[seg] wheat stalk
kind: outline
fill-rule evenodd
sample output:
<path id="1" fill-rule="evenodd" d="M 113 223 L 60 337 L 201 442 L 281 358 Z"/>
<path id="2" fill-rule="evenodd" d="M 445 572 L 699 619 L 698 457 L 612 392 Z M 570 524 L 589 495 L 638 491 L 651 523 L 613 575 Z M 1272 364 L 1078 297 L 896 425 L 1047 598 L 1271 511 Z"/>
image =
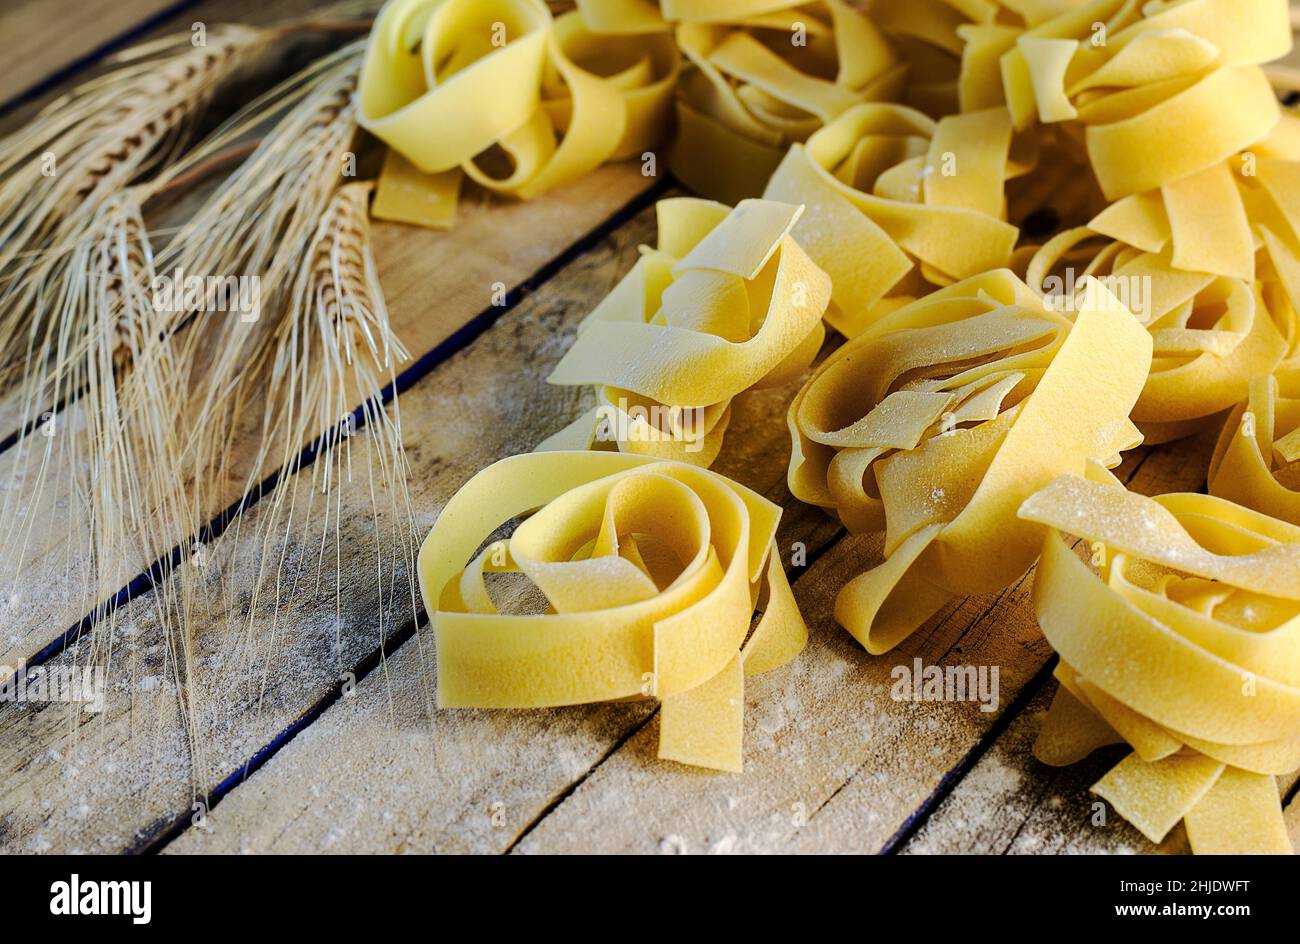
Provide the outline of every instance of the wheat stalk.
<path id="1" fill-rule="evenodd" d="M 117 418 L 98 411 L 116 408 L 111 371 L 102 366 L 104 317 L 119 316 L 95 305 L 109 305 L 108 274 L 101 266 L 113 257 L 108 246 L 132 244 L 142 252 L 144 233 L 135 196 L 118 200 L 127 183 L 165 159 L 163 144 L 179 134 L 215 88 L 266 41 L 265 31 L 243 27 L 216 27 L 203 47 L 192 45 L 189 33 L 159 40 L 123 55 L 124 64 L 53 102 L 24 128 L 0 142 L 0 357 L 0 388 L 12 383 L 22 370 L 20 429 L 32 429 L 43 405 L 55 409 L 88 390 L 91 427 L 112 428 Z M 14 483 L 34 479 L 34 489 L 7 488 L 0 512 L 0 532 L 21 551 L 9 559 L 16 585 L 57 446 L 62 451 L 54 467 L 67 473 L 70 489 L 80 483 L 81 465 L 95 450 L 82 448 L 83 437 L 58 435 L 39 439 L 21 437 L 15 450 Z M 108 552 L 89 530 L 81 560 Z M 80 585 L 86 593 L 99 593 L 101 580 L 88 579 Z M 124 268 L 144 260 L 145 256 L 117 257 Z M 128 303 L 128 295 L 111 299 L 120 308 Z M 120 364 L 122 347 L 114 342 L 113 352 Z M 116 278 L 131 280 L 124 270 Z"/>
<path id="2" fill-rule="evenodd" d="M 211 467 L 212 456 L 224 455 L 247 400 L 248 385 L 239 381 L 264 366 L 268 341 L 274 332 L 277 314 L 284 312 L 287 291 L 315 229 L 353 157 L 351 147 L 357 133 L 355 93 L 364 43 L 355 43 L 326 58 L 269 96 L 284 113 L 253 152 L 177 233 L 163 255 L 163 262 L 197 275 L 241 276 L 260 280 L 261 312 L 253 323 L 225 317 L 205 331 L 187 331 L 183 360 L 192 366 L 190 380 L 198 405 L 193 422 L 195 475 L 201 483 L 219 472 Z M 259 124 L 255 107 L 251 117 L 238 119 L 191 157 L 198 162 Z M 189 161 L 174 166 L 175 175 L 187 172 Z"/>
<path id="3" fill-rule="evenodd" d="M 249 106 L 188 157 L 170 164 L 160 155 L 165 138 L 177 132 L 213 83 L 265 37 L 264 32 L 236 27 L 211 32 L 209 46 L 159 58 L 167 43 L 152 44 L 132 62 L 54 105 L 40 122 L 0 148 L 0 160 L 30 178 L 30 170 L 19 157 L 53 141 L 81 141 L 81 147 L 45 187 L 34 186 L 34 204 L 0 216 L 0 226 L 20 233 L 31 252 L 5 244 L 0 295 L 9 305 L 0 316 L 0 336 L 24 338 L 24 426 L 43 401 L 58 403 L 82 397 L 74 412 L 81 427 L 48 437 L 22 436 L 16 446 L 15 488 L 6 489 L 0 534 L 18 553 L 7 557 L 17 587 L 31 536 L 48 510 L 40 506 L 49 481 L 58 478 L 83 523 L 68 554 L 68 583 L 82 594 L 82 611 L 96 611 L 90 650 L 105 660 L 111 652 L 116 614 L 104 604 L 130 574 L 187 535 L 197 534 L 207 504 L 187 480 L 186 440 L 179 438 L 199 348 L 194 339 L 212 333 L 230 338 L 233 326 L 214 333 L 209 322 L 181 335 L 194 312 L 158 309 L 151 294 L 165 259 L 258 269 L 273 280 L 291 272 L 302 248 L 292 249 L 294 228 L 309 230 L 338 178 L 338 164 L 317 189 L 294 194 L 294 169 L 305 155 L 333 152 L 330 134 L 348 142 L 356 131 L 350 114 L 335 122 L 351 101 L 356 69 L 335 84 L 340 57 L 332 56 Z M 163 252 L 155 258 L 140 206 L 246 130 L 279 116 L 278 124 L 249 162 Z M 179 683 L 193 674 L 186 623 L 198 586 L 186 576 L 174 581 L 165 558 L 155 597 L 182 697 L 193 688 Z M 217 232 L 269 246 L 285 245 L 274 264 L 206 251 L 205 237 Z M 281 165 L 269 209 L 259 200 L 269 192 L 246 184 L 276 161 Z M 254 218 L 265 226 L 236 234 L 210 225 L 214 215 L 227 220 Z M 165 169 L 150 181 L 126 185 L 161 162 Z M 219 397 L 211 399 L 213 427 L 222 428 Z M 100 108 L 108 99 L 121 99 L 110 114 Z M 7 199 L 22 181 L 9 180 L 4 187 Z M 122 139 L 110 146 L 110 125 Z M 227 372 L 237 378 L 241 367 L 233 362 Z M 357 60 L 356 49 L 341 59 Z"/>
<path id="4" fill-rule="evenodd" d="M 285 560 L 300 513 L 295 459 L 301 446 L 335 429 L 348 405 L 362 398 L 368 429 L 366 461 L 373 490 L 390 483 L 395 522 L 411 520 L 405 494 L 406 467 L 396 423 L 382 408 L 381 392 L 402 352 L 390 330 L 368 244 L 365 186 L 340 186 L 355 163 L 356 91 L 364 44 L 359 41 L 323 59 L 246 108 L 209 139 L 149 184 L 151 194 L 167 189 L 254 133 L 261 136 L 255 149 L 179 229 L 157 259 L 158 271 L 182 270 L 188 275 L 257 278 L 261 297 L 260 316 L 250 322 L 230 312 L 211 313 L 198 306 L 173 313 L 169 335 L 179 367 L 177 389 L 187 391 L 188 407 L 177 425 L 187 431 L 175 474 L 189 484 L 189 520 L 200 522 L 227 502 L 235 465 L 248 461 L 242 493 L 249 496 L 267 473 L 284 469 L 255 531 L 255 545 L 264 547 L 249 590 L 242 582 L 247 570 L 235 559 L 219 583 L 224 600 L 214 611 L 235 618 L 246 630 L 230 637 L 246 656 L 275 645 Z M 176 661 L 185 667 L 196 783 L 206 780 L 197 713 L 198 691 L 186 634 L 179 634 Z M 331 443 L 324 447 L 311 476 L 329 494 L 342 457 L 352 453 Z M 275 606 L 267 633 L 253 634 L 263 575 L 276 573 Z M 175 583 L 187 615 L 199 588 L 186 569 Z M 240 548 L 245 516 L 237 514 L 231 530 L 215 551 Z M 414 542 L 409 528 L 400 532 L 405 553 L 413 558 Z M 332 279 L 322 282 L 322 259 L 335 258 Z M 279 534 L 284 534 L 278 564 L 269 548 Z M 382 590 L 396 592 L 385 571 L 380 571 Z M 245 441 L 258 443 L 253 456 L 237 449 Z M 238 666 L 240 659 L 222 659 L 223 665 Z"/>
<path id="5" fill-rule="evenodd" d="M 16 587 L 34 529 L 41 526 L 47 513 L 40 500 L 49 479 L 72 498 L 67 515 L 78 524 L 68 558 L 68 584 L 81 591 L 80 611 L 95 610 L 97 617 L 85 651 L 78 647 L 76 657 L 110 670 L 118 614 L 110 602 L 123 582 L 154 556 L 155 548 L 195 529 L 182 484 L 169 473 L 177 467 L 180 445 L 169 410 L 181 394 L 173 350 L 156 330 L 154 255 L 135 192 L 129 189 L 106 199 L 85 231 L 67 251 L 66 274 L 52 297 L 59 318 L 51 387 L 86 391 L 78 412 L 80 425 L 49 437 L 33 436 L 20 441 L 16 448 L 38 467 L 31 499 L 5 518 L 4 542 L 11 549 Z M 185 587 L 161 580 L 151 603 L 170 643 L 180 638 L 186 610 Z"/>
<path id="6" fill-rule="evenodd" d="M 361 394 L 379 452 L 371 455 L 371 483 L 401 482 L 393 493 L 410 521 L 399 430 L 379 397 L 402 351 L 391 334 L 369 251 L 363 188 L 338 187 L 355 159 L 349 150 L 357 133 L 355 95 L 364 41 L 332 53 L 260 97 L 178 161 L 169 151 L 214 86 L 268 39 L 306 30 L 354 31 L 355 22 L 305 21 L 272 30 L 213 28 L 207 47 L 178 50 L 181 37 L 141 46 L 119 68 L 55 103 L 25 130 L 0 143 L 0 237 L 0 344 L 0 370 L 24 367 L 24 427 L 42 402 L 78 402 L 81 428 L 50 437 L 22 436 L 17 447 L 20 488 L 6 489 L 0 525 L 18 581 L 33 531 L 40 526 L 46 481 L 59 478 L 84 524 L 69 555 L 69 584 L 83 593 L 82 611 L 95 610 L 87 656 L 108 666 L 118 614 L 106 604 L 129 574 L 188 535 L 199 537 L 226 477 L 230 448 L 247 419 L 260 419 L 262 439 L 247 476 L 251 485 L 275 459 L 290 465 L 290 448 L 334 427 L 350 396 Z M 152 596 L 182 703 L 197 789 L 205 765 L 199 733 L 199 697 L 189 619 L 212 575 L 184 566 L 178 575 L 165 556 Z M 233 315 L 210 319 L 201 306 L 160 309 L 152 295 L 159 274 L 182 268 L 189 273 L 260 278 L 267 317 L 249 325 Z M 217 165 L 248 157 L 155 255 L 141 207 L 159 194 L 189 186 Z M 313 265 L 334 227 L 362 248 L 336 246 L 337 266 L 328 288 Z M 258 384 L 286 369 L 296 378 L 294 396 L 281 383 L 266 404 Z M 302 369 L 279 367 L 288 337 L 304 341 Z M 326 494 L 341 453 L 330 444 L 312 476 L 324 474 Z M 269 506 L 282 509 L 298 478 L 288 471 Z M 55 176 L 40 176 L 33 161 L 48 151 L 57 154 Z M 322 294 L 318 311 L 297 286 L 309 283 Z M 408 526 L 403 551 L 413 558 L 414 542 Z M 319 350 L 338 343 L 333 361 Z M 305 365 L 331 365 L 318 375 Z M 341 12 L 371 4 L 344 3 Z"/>

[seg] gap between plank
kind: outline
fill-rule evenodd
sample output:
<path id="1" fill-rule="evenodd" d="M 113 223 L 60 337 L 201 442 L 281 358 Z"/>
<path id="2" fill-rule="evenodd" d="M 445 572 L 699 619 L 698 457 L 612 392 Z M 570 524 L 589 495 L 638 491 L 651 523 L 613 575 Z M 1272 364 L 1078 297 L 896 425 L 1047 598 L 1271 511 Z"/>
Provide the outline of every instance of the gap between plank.
<path id="1" fill-rule="evenodd" d="M 877 855 L 894 855 L 914 837 L 936 809 L 1020 715 L 1051 678 L 1059 658 L 1054 652 L 1029 680 L 1008 707 L 962 758 L 947 771 L 936 787 L 878 851 Z M 223 781 L 207 797 L 207 812 L 211 812 L 223 798 L 282 750 L 342 697 L 343 683 L 339 682 L 322 698 Z M 658 708 L 624 732 L 590 767 L 549 800 L 538 813 L 502 851 L 508 855 L 552 813 L 564 803 L 599 769 L 655 717 Z M 415 617 L 361 660 L 352 672 L 358 684 L 383 662 L 386 656 L 412 638 L 428 619 L 422 607 Z M 187 831 L 193 823 L 187 813 L 178 814 L 169 824 L 132 851 L 156 854 Z M 791 581 L 792 587 L 827 553 L 849 534 L 842 527 L 822 546 L 813 551 L 798 575 Z M 821 810 L 855 778 L 856 772 L 839 785 L 812 815 Z M 1155 451 L 1151 450 L 1141 457 L 1125 481 L 1130 483 Z M 1005 595 L 1003 591 L 971 625 L 976 625 L 988 615 Z M 647 198 L 650 191 L 635 198 L 628 207 Z M 485 325 L 474 337 L 486 330 Z"/>
<path id="2" fill-rule="evenodd" d="M 962 779 L 983 757 L 1015 720 L 1019 718 L 1030 702 L 1049 683 L 1060 657 L 1054 652 L 1021 690 L 1006 711 L 1002 713 L 957 764 L 946 773 L 934 790 L 910 815 L 879 851 L 879 855 L 895 855 L 916 835 L 936 809 L 955 789 Z M 1159 447 L 1157 445 L 1141 457 L 1125 480 L 1126 487 Z M 976 625 L 998 604 L 997 600 L 971 624 Z"/>
<path id="3" fill-rule="evenodd" d="M 657 715 L 659 709 L 657 705 L 652 712 L 628 730 L 581 775 L 552 798 L 543 808 L 508 845 L 501 854 L 509 854 L 548 816 L 564 802 L 609 759 Z M 847 529 L 840 528 L 825 544 L 811 552 L 809 558 L 801 568 L 801 572 L 790 581 L 793 588 L 804 575 L 808 573 L 818 560 L 848 535 Z"/>
<path id="4" fill-rule="evenodd" d="M 966 775 L 1019 716 L 1038 692 L 1049 682 L 1055 670 L 1059 657 L 1054 653 L 1019 692 L 1007 711 L 1003 712 L 970 750 L 944 776 L 933 792 L 913 811 L 895 833 L 879 850 L 878 855 L 894 855 L 915 836 L 928 820 L 933 811 L 947 798 Z"/>
<path id="5" fill-rule="evenodd" d="M 345 684 L 342 679 L 297 719 L 285 727 L 205 796 L 206 812 L 210 813 L 227 795 L 263 766 L 331 707 L 342 698 Z M 418 629 L 428 621 L 421 605 L 419 611 L 351 669 L 349 683 L 358 685 L 404 644 L 415 636 Z M 127 854 L 157 854 L 188 830 L 193 822 L 187 811 L 155 825 L 153 834 L 127 850 Z"/>

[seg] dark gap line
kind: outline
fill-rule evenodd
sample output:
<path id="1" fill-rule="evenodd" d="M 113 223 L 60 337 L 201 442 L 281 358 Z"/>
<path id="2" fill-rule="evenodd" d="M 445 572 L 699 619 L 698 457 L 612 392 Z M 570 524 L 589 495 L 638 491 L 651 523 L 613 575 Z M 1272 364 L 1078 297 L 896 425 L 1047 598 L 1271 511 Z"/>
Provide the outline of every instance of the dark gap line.
<path id="1" fill-rule="evenodd" d="M 1060 656 L 1054 651 L 1003 713 L 958 763 L 947 772 L 933 792 L 909 816 L 877 854 L 894 855 L 919 831 L 937 806 L 953 792 L 957 785 L 1002 734 L 1024 711 L 1032 699 L 1051 677 Z M 1129 487 L 1141 469 L 1164 443 L 1150 448 L 1140 457 L 1130 473 L 1124 480 L 1125 488 Z M 1003 591 L 989 608 L 972 623 L 972 627 L 985 619 L 1007 591 Z M 841 784 L 818 810 L 823 807 L 847 784 Z"/>
<path id="2" fill-rule="evenodd" d="M 1282 806 L 1284 810 L 1295 800 L 1300 791 L 1300 779 L 1297 779 L 1283 797 L 1282 802 Z"/>
<path id="3" fill-rule="evenodd" d="M 208 793 L 205 798 L 206 811 L 210 814 L 224 798 L 260 769 L 334 705 L 344 697 L 345 684 L 358 685 L 378 668 L 427 623 L 427 617 L 421 606 L 419 611 L 351 669 L 352 680 L 341 677 L 330 690 L 256 752 Z M 187 831 L 193 823 L 188 810 L 173 817 L 138 844 L 125 851 L 129 854 L 157 854 Z"/>
<path id="4" fill-rule="evenodd" d="M 617 739 L 584 773 L 548 802 L 543 808 L 506 847 L 500 854 L 509 855 L 538 825 L 561 805 L 583 785 L 594 773 L 652 720 L 658 713 L 659 708 L 657 704 L 646 717 L 632 726 Z"/>
<path id="5" fill-rule="evenodd" d="M 671 177 L 665 177 L 650 186 L 508 293 L 502 305 L 487 308 L 404 370 L 381 394 L 385 405 L 476 339 L 529 294 L 537 289 L 660 197 L 674 185 Z M 268 762 L 342 697 L 342 680 L 213 789 L 206 798 L 209 812 L 231 791 Z M 241 509 L 252 507 L 261 496 L 274 488 L 282 474 L 294 474 L 313 461 L 322 446 L 347 425 L 346 420 L 304 449 L 286 468 L 271 475 L 211 522 L 199 535 L 204 544 L 219 538 Z M 164 570 L 162 557 L 150 569 L 133 580 L 108 603 L 102 605 L 39 652 L 23 669 L 37 666 L 63 651 L 111 608 L 149 591 Z M 427 619 L 422 610 L 352 668 L 358 684 L 392 652 L 414 636 Z M 192 823 L 187 811 L 155 829 L 153 833 L 127 851 L 138 854 L 156 853 L 184 833 Z M 366 402 L 351 413 L 354 432 L 364 427 Z M 184 545 L 177 545 L 168 559 L 174 569 L 182 558 Z"/>
<path id="6" fill-rule="evenodd" d="M 934 791 L 904 822 L 877 854 L 892 855 L 917 833 L 932 812 L 955 788 L 957 784 L 1023 712 L 1029 703 L 1048 682 L 1054 672 L 1058 657 L 1054 652 L 1035 673 L 1008 707 L 954 767 L 950 768 Z M 525 829 L 508 845 L 503 854 L 509 853 L 548 816 L 564 802 L 605 762 L 657 714 L 657 709 L 645 719 L 632 727 L 581 776 L 553 798 Z M 791 579 L 792 588 L 824 556 L 850 534 L 841 527 L 826 543 L 809 552 L 807 561 Z M 1010 587 L 998 593 L 993 601 L 966 629 L 972 628 L 988 617 L 1005 597 L 1027 578 L 1023 577 Z M 862 766 L 846 779 L 810 814 L 809 820 L 824 808 L 855 779 Z M 1124 483 L 1130 483 L 1155 450 L 1151 449 L 1139 459 Z M 1292 793 L 1300 789 L 1299 781 Z"/>
<path id="7" fill-rule="evenodd" d="M 65 411 L 78 401 L 87 392 L 87 388 L 83 387 L 75 391 L 71 391 L 47 410 L 40 411 L 39 415 L 20 425 L 17 430 L 0 439 L 0 454 L 3 454 L 36 431 L 44 422 L 43 417 L 48 414 L 54 417 L 61 417 Z"/>
<path id="8" fill-rule="evenodd" d="M 1023 713 L 1028 704 L 1051 679 L 1059 658 L 1054 653 L 1021 690 L 1008 708 L 996 720 L 959 762 L 947 772 L 933 792 L 913 811 L 879 851 L 878 855 L 895 855 L 917 834 L 936 807 L 951 794 L 957 785 L 1019 716 Z"/>
<path id="9" fill-rule="evenodd" d="M 207 809 L 210 813 L 221 800 L 282 750 L 342 697 L 343 684 L 341 680 L 299 718 L 284 729 L 208 794 Z M 515 837 L 501 854 L 508 854 L 547 816 L 562 804 L 606 761 L 658 714 L 657 706 L 646 718 L 632 726 L 577 779 L 550 800 L 540 813 Z M 429 619 L 421 607 L 415 618 L 404 623 L 402 628 L 361 660 L 351 671 L 358 685 L 386 658 L 415 636 Z M 167 826 L 130 851 L 146 854 L 156 854 L 187 831 L 192 823 L 188 813 L 180 813 Z M 792 587 L 812 566 L 849 534 L 841 527 L 825 544 L 809 552 L 807 562 L 791 580 Z"/>
<path id="10" fill-rule="evenodd" d="M 806 562 L 799 568 L 799 572 L 791 576 L 791 569 L 783 566 L 793 590 L 798 581 L 805 577 L 820 560 L 842 541 L 850 537 L 850 532 L 845 528 L 841 526 L 835 532 L 823 545 L 807 552 Z"/>
<path id="11" fill-rule="evenodd" d="M 997 592 L 985 608 L 962 631 L 953 642 L 932 664 L 938 664 L 950 656 L 967 633 L 985 620 L 1003 601 L 1005 597 L 1027 578 L 1028 572 L 1010 587 Z M 866 768 L 869 759 L 856 767 L 852 774 L 846 777 L 808 816 L 809 822 L 819 813 Z M 951 613 L 946 614 L 921 642 L 922 646 L 952 620 L 959 608 L 954 608 Z M 918 811 L 914 811 L 910 816 L 915 816 Z"/>
<path id="12" fill-rule="evenodd" d="M 120 590 L 69 627 L 25 663 L 24 670 L 38 666 L 57 656 L 109 613 L 150 591 L 164 576 L 174 571 L 185 557 L 187 549 L 197 542 L 207 544 L 219 538 L 242 512 L 249 510 L 284 478 L 302 471 L 350 425 L 354 434 L 365 427 L 367 405 L 377 402 L 373 397 L 352 410 L 351 416 L 304 447 L 294 459 L 261 481 L 206 524 L 196 535 L 191 535 L 158 558 Z M 385 386 L 377 400 L 385 406 L 487 331 L 497 320 L 514 309 L 527 294 L 537 290 L 576 259 L 659 198 L 672 184 L 671 178 L 663 178 L 632 199 L 595 228 L 510 290 L 500 306 L 490 305 L 401 372 L 394 382 Z"/>
<path id="13" fill-rule="evenodd" d="M 1022 818 L 1011 835 L 996 854 L 1003 856 L 1012 855 L 1011 851 L 1019 837 L 1028 826 L 1034 814 L 1041 806 L 1043 798 L 1051 794 L 1060 781 L 1065 768 L 1059 767 L 1052 767 L 1045 775 L 1035 778 L 1033 800 L 1030 806 L 1031 812 Z M 1105 751 L 1105 746 L 1098 751 Z M 1107 747 L 1114 747 L 1119 745 L 1111 745 Z"/>
<path id="14" fill-rule="evenodd" d="M 94 65 L 109 54 L 117 51 L 189 8 L 199 5 L 202 0 L 180 0 L 141 21 L 134 26 L 100 44 L 43 79 L 12 96 L 0 106 L 0 118 L 49 92 L 82 70 Z"/>

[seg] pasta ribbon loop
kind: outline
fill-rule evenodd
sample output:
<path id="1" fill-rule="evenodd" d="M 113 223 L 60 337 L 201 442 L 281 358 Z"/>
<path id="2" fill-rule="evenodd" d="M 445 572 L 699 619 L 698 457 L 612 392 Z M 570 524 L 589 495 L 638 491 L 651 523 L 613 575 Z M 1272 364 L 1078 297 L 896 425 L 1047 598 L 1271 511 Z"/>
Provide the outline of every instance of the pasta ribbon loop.
<path id="1" fill-rule="evenodd" d="M 833 353 L 808 379 L 787 414 L 793 442 L 788 486 L 797 498 L 835 511 L 852 532 L 885 529 L 884 562 L 847 583 L 836 600 L 835 617 L 871 654 L 889 651 L 939 610 L 953 595 L 991 592 L 1008 586 L 1032 565 L 1041 547 L 1041 529 L 1015 516 L 1022 501 L 1060 474 L 1082 475 L 1089 459 L 1115 466 L 1121 453 L 1142 439 L 1127 417 L 1142 388 L 1151 363 L 1151 335 L 1100 283 L 1092 279 L 1072 318 L 1051 308 L 1008 270 L 999 270 L 954 284 L 886 316 Z"/>
<path id="2" fill-rule="evenodd" d="M 422 546 L 418 561 L 419 583 L 436 638 L 438 704 L 442 707 L 530 708 L 653 697 L 661 701 L 660 757 L 700 766 L 740 771 L 745 676 L 787 664 L 803 647 L 808 636 L 774 545 L 781 509 L 754 492 L 715 473 L 686 464 L 612 452 L 546 452 L 505 458 L 478 473 L 448 502 Z M 518 605 L 501 610 L 488 575 L 521 574 L 529 591 L 545 598 L 544 612 L 518 612 Z M 506 540 L 489 540 L 511 518 L 532 512 Z M 751 631 L 756 604 L 763 612 Z"/>
<path id="3" fill-rule="evenodd" d="M 615 443 L 619 450 L 709 466 L 721 448 L 733 398 L 748 389 L 786 384 L 803 374 L 825 339 L 821 317 L 830 299 L 830 281 L 790 235 L 802 208 L 768 200 L 743 200 L 734 210 L 713 201 L 676 197 L 657 203 L 658 247 L 644 247 L 633 269 L 580 325 L 576 339 L 548 379 L 559 385 L 596 385 L 600 404 L 540 446 L 542 450 L 588 448 L 597 440 Z"/>
<path id="4" fill-rule="evenodd" d="M 1300 525 L 1300 370 L 1293 369 L 1271 376 L 1256 377 L 1250 381 L 1248 399 L 1235 408 L 1222 428 L 1210 467 L 1208 480 L 1210 494 L 1232 501 L 1276 518 Z"/>
<path id="5" fill-rule="evenodd" d="M 390 218 L 415 205 L 415 221 L 445 227 L 453 218 L 462 173 L 489 190 L 528 200 L 580 177 L 603 163 L 645 153 L 658 143 L 670 123 L 673 91 L 681 65 L 680 55 L 669 34 L 602 36 L 590 32 L 577 10 L 553 19 L 542 0 L 387 0 L 372 31 L 360 84 L 360 124 L 393 148 L 377 194 L 378 216 L 391 206 Z"/>
<path id="6" fill-rule="evenodd" d="M 1087 477 L 1060 477 L 1023 503 L 1019 518 L 1049 528 L 1033 591 L 1041 629 L 1062 658 L 1056 674 L 1061 684 L 1034 751 L 1045 763 L 1070 764 L 1104 743 L 1128 743 L 1134 750 L 1092 788 L 1155 843 L 1182 820 L 1194 853 L 1291 853 L 1275 778 L 1300 765 L 1300 528 L 1214 496 L 1169 493 L 1152 499 L 1129 492 L 1103 468 L 1092 466 Z M 1084 540 L 1091 550 L 1092 568 L 1072 550 L 1063 533 Z"/>
<path id="7" fill-rule="evenodd" d="M 1109 218 L 1059 234 L 1035 253 L 1028 265 L 1026 280 L 1056 305 L 1072 297 L 1075 273 L 1100 280 L 1132 310 L 1152 335 L 1154 355 L 1151 372 L 1131 416 L 1149 444 L 1170 441 L 1221 423 L 1228 411 L 1245 399 L 1252 379 L 1271 374 L 1284 361 L 1294 340 L 1294 310 L 1281 283 L 1273 277 L 1259 281 L 1179 268 L 1169 247 L 1157 241 L 1147 242 L 1145 249 L 1099 236 L 1094 227 L 1113 229 Z"/>
<path id="8" fill-rule="evenodd" d="M 759 195 L 791 143 L 802 141 L 857 103 L 895 99 L 902 88 L 906 67 L 867 15 L 842 0 L 823 0 L 799 6 L 727 0 L 720 2 L 664 2 L 664 13 L 680 22 L 675 28 L 676 41 L 692 67 L 684 71 L 676 99 L 677 133 L 669 159 L 674 175 L 693 191 L 730 204 Z"/>
<path id="9" fill-rule="evenodd" d="M 877 318 L 936 287 L 1009 265 L 1019 230 L 1005 221 L 1004 183 L 1009 175 L 1011 128 L 1006 110 L 1002 108 L 933 120 L 903 105 L 858 104 L 789 150 L 768 183 L 764 197 L 804 205 L 806 210 L 792 233 L 817 264 L 831 275 L 833 302 L 826 321 L 847 337 L 857 334 Z"/>
<path id="10" fill-rule="evenodd" d="M 1114 201 L 1190 179 L 1267 137 L 1279 120 L 1280 112 L 1269 82 L 1258 65 L 1288 54 L 1292 41 L 1287 0 L 1177 0 L 1138 4 L 1130 0 L 1096 0 L 1067 7 L 1026 29 L 967 30 L 972 42 L 963 53 L 964 99 L 980 102 L 1005 101 L 1017 130 L 1039 123 L 1079 122 L 1094 174 L 1108 200 Z"/>

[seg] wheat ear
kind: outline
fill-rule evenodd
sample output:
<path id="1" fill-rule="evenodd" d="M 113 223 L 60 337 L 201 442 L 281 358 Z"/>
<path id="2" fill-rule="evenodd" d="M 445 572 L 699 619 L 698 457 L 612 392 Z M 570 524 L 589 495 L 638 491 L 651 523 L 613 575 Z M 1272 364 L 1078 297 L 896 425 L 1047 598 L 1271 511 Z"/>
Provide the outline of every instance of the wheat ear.
<path id="1" fill-rule="evenodd" d="M 49 349 L 53 312 L 50 296 L 58 287 L 69 252 L 107 198 L 167 160 L 189 122 L 197 115 L 216 87 L 269 40 L 270 32 L 242 26 L 213 27 L 203 46 L 194 46 L 188 33 L 150 44 L 146 52 L 50 104 L 26 126 L 0 143 L 0 336 L 0 383 L 12 383 L 19 369 L 29 370 Z"/>
<path id="2" fill-rule="evenodd" d="M 170 410 L 180 397 L 179 376 L 170 345 L 157 333 L 154 256 L 135 193 L 130 189 L 107 198 L 79 239 L 67 250 L 66 275 L 54 296 L 60 327 L 52 367 L 54 388 L 85 390 L 75 421 L 51 436 L 28 436 L 16 446 L 36 468 L 34 497 L 5 518 L 3 539 L 12 552 L 15 582 L 22 570 L 30 538 L 49 512 L 40 502 L 49 481 L 56 483 L 56 492 L 71 496 L 68 518 L 79 523 L 67 552 L 67 583 L 81 593 L 79 612 L 97 611 L 88 642 L 74 656 L 109 670 L 118 615 L 111 602 L 118 588 L 156 554 L 154 548 L 194 529 L 183 485 L 169 471 L 177 467 L 181 445 Z M 169 641 L 179 639 L 187 602 L 179 596 L 186 588 L 165 579 L 151 600 Z"/>

